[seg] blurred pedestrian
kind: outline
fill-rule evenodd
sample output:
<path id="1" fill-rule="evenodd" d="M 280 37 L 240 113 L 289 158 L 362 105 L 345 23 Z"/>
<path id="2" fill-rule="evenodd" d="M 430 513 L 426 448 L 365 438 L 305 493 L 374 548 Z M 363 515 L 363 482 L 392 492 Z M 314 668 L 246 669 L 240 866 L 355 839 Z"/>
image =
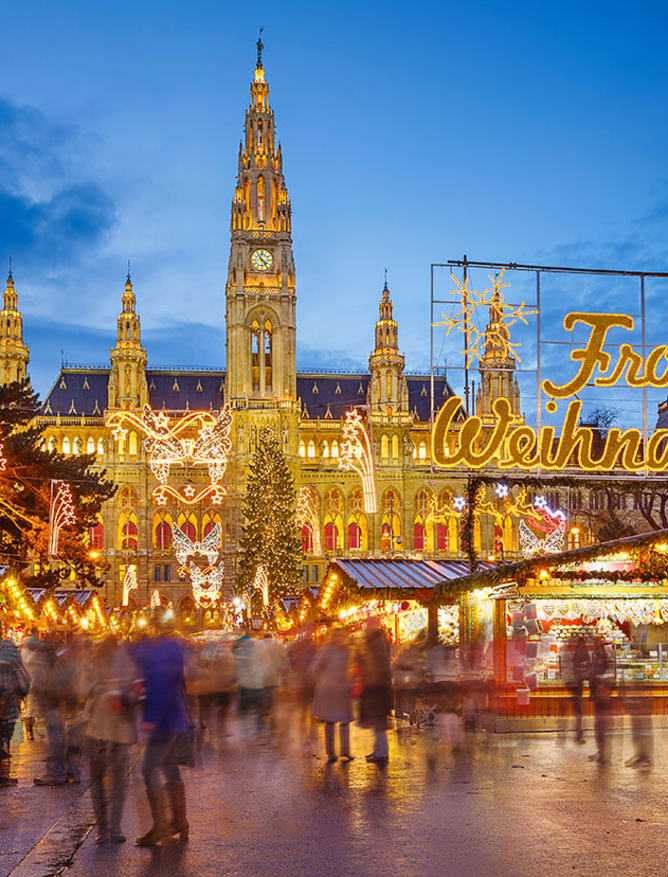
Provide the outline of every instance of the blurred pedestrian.
<path id="1" fill-rule="evenodd" d="M 379 622 L 377 618 L 370 618 L 367 624 L 358 658 L 362 684 L 359 725 L 374 731 L 374 748 L 372 753 L 367 756 L 367 761 L 386 764 L 389 757 L 387 734 L 389 723 L 388 719 L 392 706 L 392 694 L 390 656 L 389 646 Z"/>
<path id="2" fill-rule="evenodd" d="M 596 755 L 590 756 L 590 760 L 596 760 L 600 766 L 605 766 L 610 762 L 609 743 L 609 731 L 611 711 L 612 680 L 610 673 L 610 661 L 602 639 L 597 637 L 594 644 L 594 648 L 590 666 L 590 696 L 594 704 L 595 734 L 597 749 Z"/>
<path id="3" fill-rule="evenodd" d="M 392 666 L 393 679 L 395 692 L 395 715 L 399 718 L 408 717 L 411 725 L 414 721 L 416 703 L 419 689 L 423 681 L 424 671 L 423 649 L 425 642 L 424 637 L 419 636 L 400 647 Z"/>
<path id="4" fill-rule="evenodd" d="M 250 735 L 254 730 L 257 734 L 264 730 L 264 691 L 266 678 L 264 657 L 261 652 L 260 641 L 243 634 L 233 645 L 232 650 L 235 661 L 235 670 L 238 689 L 238 711 L 247 724 L 247 731 Z"/>
<path id="5" fill-rule="evenodd" d="M 623 694 L 627 712 L 630 717 L 632 743 L 634 747 L 634 754 L 625 762 L 625 766 L 644 769 L 648 769 L 652 767 L 653 745 L 652 716 L 653 712 L 653 696 L 647 696 L 645 685 L 635 685 L 631 683 L 624 683 Z"/>
<path id="6" fill-rule="evenodd" d="M 156 636 L 144 638 L 135 649 L 133 655 L 144 681 L 145 697 L 142 729 L 148 738 L 142 769 L 153 822 L 149 831 L 137 840 L 138 846 L 154 846 L 167 839 L 177 835 L 182 841 L 188 837 L 189 825 L 186 816 L 185 788 L 179 769 L 179 737 L 189 732 L 185 703 L 184 657 L 181 644 L 163 629 Z"/>
<path id="7" fill-rule="evenodd" d="M 29 741 L 34 742 L 39 713 L 37 703 L 37 699 L 32 685 L 29 692 L 23 700 L 21 706 L 21 717 L 24 724 L 26 737 Z M 39 642 L 39 634 L 37 628 L 33 628 L 28 636 L 24 638 L 19 649 L 21 657 L 28 672 L 31 678 L 33 674 L 32 665 L 35 658 L 35 653 L 31 646 L 34 642 Z"/>
<path id="8" fill-rule="evenodd" d="M 90 766 L 91 794 L 97 827 L 96 843 L 124 843 L 126 839 L 121 830 L 121 820 L 124 806 L 130 746 L 137 741 L 136 710 L 142 691 L 137 669 L 124 644 L 118 644 L 110 636 L 99 645 L 94 655 L 90 691 L 85 710 L 88 722 L 85 746 Z M 109 801 L 105 791 L 105 777 L 109 784 Z"/>
<path id="9" fill-rule="evenodd" d="M 460 684 L 461 670 L 456 646 L 438 642 L 427 651 L 425 662 L 425 670 L 428 683 L 428 700 L 436 709 L 436 720 L 434 729 L 435 739 L 443 739 L 455 748 L 461 743 L 460 696 Z"/>
<path id="10" fill-rule="evenodd" d="M 314 693 L 314 682 L 311 669 L 316 654 L 316 650 L 311 637 L 303 636 L 296 639 L 290 646 L 288 650 L 288 660 L 293 682 L 297 705 L 298 719 L 301 727 L 305 733 L 311 734 L 311 725 L 312 705 Z"/>
<path id="11" fill-rule="evenodd" d="M 18 779 L 10 776 L 11 742 L 16 722 L 19 716 L 19 701 L 28 694 L 31 682 L 28 672 L 14 643 L 6 639 L 0 641 L 0 786 L 12 786 L 18 784 Z"/>
<path id="12" fill-rule="evenodd" d="M 325 744 L 329 764 L 337 761 L 335 742 L 335 725 L 339 723 L 339 735 L 341 759 L 347 761 L 353 760 L 350 751 L 349 723 L 353 720 L 352 699 L 352 681 L 350 673 L 350 650 L 348 646 L 348 635 L 346 629 L 336 628 L 331 632 L 329 643 L 322 648 L 314 660 L 312 671 L 315 682 L 315 691 L 313 703 L 313 715 L 325 723 Z"/>
<path id="13" fill-rule="evenodd" d="M 583 693 L 584 681 L 591 677 L 589 652 L 585 639 L 580 635 L 574 635 L 569 640 L 564 651 L 562 662 L 562 676 L 571 695 L 571 701 L 575 724 L 575 741 L 581 744 L 585 742 L 584 738 L 582 721 L 583 715 Z"/>

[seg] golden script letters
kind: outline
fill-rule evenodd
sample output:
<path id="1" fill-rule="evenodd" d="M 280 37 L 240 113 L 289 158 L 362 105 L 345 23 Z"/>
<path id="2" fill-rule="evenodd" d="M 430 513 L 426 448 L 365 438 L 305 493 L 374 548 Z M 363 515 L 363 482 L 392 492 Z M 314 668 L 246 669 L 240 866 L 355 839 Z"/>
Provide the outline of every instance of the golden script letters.
<path id="1" fill-rule="evenodd" d="M 503 470 L 511 468 L 557 470 L 575 468 L 587 471 L 607 471 L 619 467 L 632 473 L 644 470 L 665 471 L 668 467 L 668 429 L 655 430 L 643 452 L 642 434 L 636 429 L 609 429 L 596 457 L 593 452 L 594 432 L 590 427 L 578 426 L 582 407 L 581 400 L 573 400 L 568 404 L 560 436 L 551 425 L 538 431 L 527 425 L 517 425 L 508 400 L 500 397 L 493 402 L 495 422 L 491 427 L 476 416 L 467 419 L 456 436 L 454 449 L 449 450 L 447 440 L 455 417 L 462 407 L 461 397 L 450 397 L 440 410 L 432 430 L 433 460 L 441 467 L 461 466 L 479 468 L 491 464 Z M 543 391 L 553 399 L 565 399 L 575 395 L 591 382 L 598 387 L 613 387 L 625 374 L 625 383 L 632 387 L 668 387 L 668 346 L 661 345 L 651 350 L 646 360 L 628 344 L 620 344 L 617 361 L 611 369 L 611 356 L 603 349 L 608 332 L 614 328 L 633 330 L 634 321 L 631 316 L 620 314 L 594 314 L 576 312 L 567 314 L 563 321 L 564 329 L 571 332 L 578 322 L 591 328 L 586 347 L 573 349 L 569 357 L 580 366 L 573 379 L 561 385 L 545 379 L 541 384 Z M 557 404 L 550 401 L 551 411 Z"/>

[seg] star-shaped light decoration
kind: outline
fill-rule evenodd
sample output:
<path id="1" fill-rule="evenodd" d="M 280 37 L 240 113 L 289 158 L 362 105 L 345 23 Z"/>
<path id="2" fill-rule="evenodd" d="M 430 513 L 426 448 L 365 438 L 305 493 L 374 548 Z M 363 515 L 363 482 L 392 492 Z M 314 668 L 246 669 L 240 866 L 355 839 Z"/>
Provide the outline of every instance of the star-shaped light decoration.
<path id="1" fill-rule="evenodd" d="M 190 484 L 183 486 L 183 494 L 188 498 L 192 498 L 195 494 L 196 491 L 194 486 Z"/>
<path id="2" fill-rule="evenodd" d="M 127 435 L 128 430 L 124 428 L 120 425 L 117 425 L 112 431 L 113 436 L 116 441 L 120 441 L 124 440 Z"/>
<path id="3" fill-rule="evenodd" d="M 466 505 L 466 498 L 463 496 L 453 497 L 453 508 L 457 511 L 463 511 Z"/>
<path id="4" fill-rule="evenodd" d="M 496 496 L 500 499 L 504 499 L 508 496 L 509 490 L 508 485 L 500 483 L 495 486 L 495 490 Z"/>
<path id="5" fill-rule="evenodd" d="M 545 497 L 535 497 L 534 504 L 535 508 L 540 509 L 546 509 L 548 506 Z"/>
<path id="6" fill-rule="evenodd" d="M 168 425 L 169 419 L 167 415 L 164 411 L 159 411 L 155 416 L 155 424 L 157 428 L 162 429 L 167 429 Z"/>

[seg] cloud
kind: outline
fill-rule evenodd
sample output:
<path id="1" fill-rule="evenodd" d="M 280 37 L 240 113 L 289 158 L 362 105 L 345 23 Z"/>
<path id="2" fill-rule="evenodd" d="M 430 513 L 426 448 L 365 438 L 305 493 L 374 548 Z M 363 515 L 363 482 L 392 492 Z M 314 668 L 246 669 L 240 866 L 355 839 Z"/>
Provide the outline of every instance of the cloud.
<path id="1" fill-rule="evenodd" d="M 13 256 L 30 265 L 33 273 L 37 268 L 51 272 L 64 264 L 70 264 L 105 240 L 116 222 L 114 203 L 99 183 L 87 178 L 76 158 L 79 146 L 79 135 L 76 129 L 53 123 L 35 108 L 15 105 L 5 100 L 0 100 L 0 236 L 6 256 Z"/>

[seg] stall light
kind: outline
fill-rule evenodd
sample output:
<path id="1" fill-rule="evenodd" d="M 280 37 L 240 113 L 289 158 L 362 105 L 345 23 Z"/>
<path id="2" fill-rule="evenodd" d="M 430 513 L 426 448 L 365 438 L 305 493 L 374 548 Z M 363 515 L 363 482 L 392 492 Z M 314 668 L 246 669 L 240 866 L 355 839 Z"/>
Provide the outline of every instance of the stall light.
<path id="1" fill-rule="evenodd" d="M 142 617 L 137 620 L 137 627 L 140 628 L 145 628 L 147 624 L 147 620 Z"/>
<path id="2" fill-rule="evenodd" d="M 549 572 L 546 570 L 541 570 L 539 575 L 541 579 L 548 579 L 550 576 Z"/>
<path id="3" fill-rule="evenodd" d="M 574 526 L 570 528 L 570 533 L 574 535 L 576 535 L 580 533 L 580 529 L 578 526 Z"/>
<path id="4" fill-rule="evenodd" d="M 88 619 L 84 617 L 85 618 L 81 618 L 80 622 L 80 626 L 85 630 L 87 630 L 89 626 L 89 624 Z"/>
<path id="5" fill-rule="evenodd" d="M 496 559 L 495 554 L 491 553 L 487 555 L 486 560 L 489 562 L 495 562 Z"/>

